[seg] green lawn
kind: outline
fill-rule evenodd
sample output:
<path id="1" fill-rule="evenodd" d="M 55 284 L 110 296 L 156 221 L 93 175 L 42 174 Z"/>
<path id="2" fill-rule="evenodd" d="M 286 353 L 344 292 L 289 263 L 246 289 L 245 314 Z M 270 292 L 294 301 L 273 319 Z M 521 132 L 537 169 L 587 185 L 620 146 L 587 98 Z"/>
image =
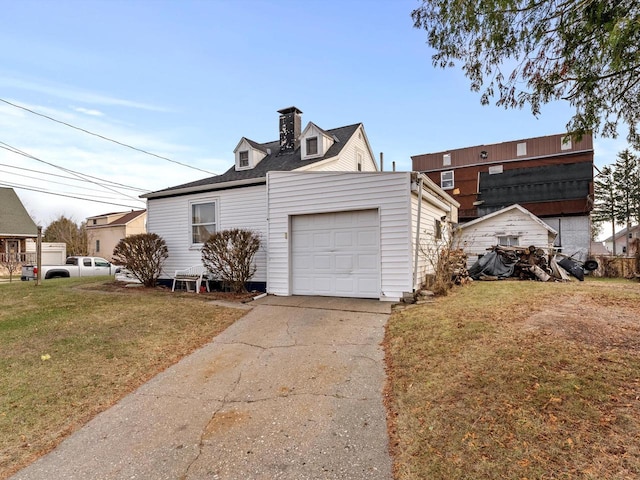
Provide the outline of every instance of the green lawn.
<path id="1" fill-rule="evenodd" d="M 190 352 L 206 343 L 242 315 L 242 311 L 218 307 L 204 302 L 206 295 L 182 294 L 146 289 L 114 290 L 102 286 L 104 279 L 49 279 L 37 288 L 33 282 L 0 283 L 0 478 L 6 478 L 19 467 L 54 447 L 65 436 L 153 376 Z"/>

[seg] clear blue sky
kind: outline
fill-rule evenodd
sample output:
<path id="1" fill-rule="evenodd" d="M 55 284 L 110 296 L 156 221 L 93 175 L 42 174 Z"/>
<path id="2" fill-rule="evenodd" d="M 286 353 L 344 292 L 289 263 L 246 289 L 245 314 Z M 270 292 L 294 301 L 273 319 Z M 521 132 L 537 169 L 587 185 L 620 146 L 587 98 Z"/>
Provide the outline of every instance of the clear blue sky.
<path id="1" fill-rule="evenodd" d="M 460 69 L 434 69 L 424 33 L 413 28 L 410 14 L 418 0 L 283 0 L 67 1 L 1 0 L 3 24 L 0 34 L 0 98 L 68 123 L 203 170 L 222 174 L 233 162 L 233 150 L 242 135 L 261 143 L 278 139 L 278 109 L 294 105 L 303 110 L 303 126 L 310 120 L 325 129 L 363 122 L 375 155 L 384 152 L 386 170 L 394 160 L 398 170 L 411 170 L 411 155 L 563 132 L 572 111 L 563 103 L 545 106 L 539 119 L 526 110 L 514 111 L 480 106 L 479 95 L 472 92 Z M 72 129 L 0 102 L 0 141 L 51 164 L 144 190 L 155 190 L 209 176 L 203 172 L 143 154 Z M 63 213 L 77 221 L 102 213 L 144 207 L 135 190 L 107 189 L 97 185 L 25 170 L 29 169 L 71 176 L 53 166 L 0 149 L 0 186 L 21 185 L 72 196 L 92 195 L 119 205 L 94 203 L 15 188 L 27 209 L 43 227 Z M 596 165 L 613 163 L 616 153 L 626 147 L 626 141 L 595 139 Z"/>

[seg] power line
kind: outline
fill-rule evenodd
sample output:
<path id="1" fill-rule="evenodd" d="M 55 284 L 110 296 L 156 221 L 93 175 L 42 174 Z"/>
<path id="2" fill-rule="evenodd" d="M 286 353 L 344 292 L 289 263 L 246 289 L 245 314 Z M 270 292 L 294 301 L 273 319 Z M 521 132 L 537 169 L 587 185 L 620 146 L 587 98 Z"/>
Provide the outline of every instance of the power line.
<path id="1" fill-rule="evenodd" d="M 38 158 L 32 155 L 22 151 L 4 142 L 0 141 L 0 147 L 13 153 L 15 153 L 40 162 L 54 167 L 72 174 L 87 181 L 87 182 L 95 184 L 120 195 L 124 196 L 137 201 L 137 198 L 131 196 L 118 191 L 105 185 L 102 185 L 90 179 L 84 177 L 89 177 L 89 176 L 51 163 Z"/>
<path id="2" fill-rule="evenodd" d="M 110 138 L 73 125 L 44 114 L 35 111 L 25 107 L 0 98 L 0 101 L 12 106 L 63 125 L 105 140 L 133 150 L 167 161 L 189 168 L 203 172 L 212 175 L 217 175 L 215 173 L 177 161 L 171 159 L 133 146 L 124 143 Z"/>
<path id="3" fill-rule="evenodd" d="M 140 208 L 128 205 L 112 202 L 97 200 L 75 196 L 53 192 L 47 191 L 42 189 L 38 189 L 18 184 L 12 184 L 14 183 L 0 181 L 0 185 L 13 188 L 18 188 L 30 191 L 58 196 L 91 202 L 111 205 L 120 206 L 133 209 Z"/>
<path id="4" fill-rule="evenodd" d="M 39 170 L 31 169 L 24 167 L 18 167 L 18 166 L 1 163 L 0 162 L 0 166 L 8 167 L 13 169 L 31 172 L 70 180 L 75 181 L 86 181 L 86 180 L 53 173 Z M 128 186 L 115 182 L 107 180 L 103 180 L 106 184 L 116 185 L 122 188 L 135 191 L 144 193 L 148 191 L 148 190 L 140 188 Z M 11 174 L 23 176 L 30 178 L 39 179 L 35 177 L 30 177 L 26 175 L 22 174 L 17 174 L 9 172 L 5 172 Z M 9 150 L 13 153 L 18 153 L 11 150 Z"/>
<path id="5" fill-rule="evenodd" d="M 53 184 L 65 186 L 74 188 L 78 189 L 87 190 L 91 192 L 97 192 L 98 190 L 90 188 L 56 181 L 52 180 L 44 180 L 38 177 L 24 174 L 23 173 L 19 174 L 4 170 L 0 169 L 0 173 L 6 173 L 9 175 L 18 176 L 22 178 L 36 180 L 41 181 L 45 181 L 49 184 Z M 100 196 L 96 195 L 91 195 L 92 197 L 97 198 L 112 198 L 110 197 Z M 62 177 L 65 178 L 69 178 L 72 180 L 78 180 L 67 177 Z"/>

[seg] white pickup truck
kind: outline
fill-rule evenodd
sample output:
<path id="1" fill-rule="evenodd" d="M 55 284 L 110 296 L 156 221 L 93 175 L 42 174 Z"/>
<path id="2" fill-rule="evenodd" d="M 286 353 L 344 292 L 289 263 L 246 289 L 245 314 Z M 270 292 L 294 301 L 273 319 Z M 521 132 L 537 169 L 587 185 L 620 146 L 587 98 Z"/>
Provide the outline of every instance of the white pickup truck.
<path id="1" fill-rule="evenodd" d="M 102 276 L 115 275 L 122 267 L 115 266 L 103 258 L 97 257 L 73 256 L 67 258 L 65 265 L 43 265 L 41 268 L 41 279 L 95 276 Z M 35 280 L 37 276 L 37 267 L 33 265 L 24 265 L 22 268 L 21 281 Z"/>

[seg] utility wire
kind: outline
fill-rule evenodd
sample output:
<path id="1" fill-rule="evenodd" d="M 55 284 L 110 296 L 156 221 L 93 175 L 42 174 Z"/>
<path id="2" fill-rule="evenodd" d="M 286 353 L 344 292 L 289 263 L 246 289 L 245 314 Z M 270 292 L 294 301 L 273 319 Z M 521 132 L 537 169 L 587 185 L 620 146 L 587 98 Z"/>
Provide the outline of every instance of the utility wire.
<path id="1" fill-rule="evenodd" d="M 64 194 L 47 191 L 17 184 L 13 184 L 8 182 L 4 182 L 0 181 L 0 185 L 9 187 L 18 188 L 26 190 L 58 196 L 92 202 L 97 203 L 113 205 L 120 206 L 132 209 L 136 209 L 141 207 L 135 207 L 128 205 L 112 202 L 97 200 Z"/>
<path id="2" fill-rule="evenodd" d="M 34 176 L 23 174 L 18 174 L 8 171 L 0 169 L 0 173 L 5 173 L 9 175 L 15 176 L 19 176 L 20 178 L 37 180 L 38 181 L 45 181 L 49 184 L 53 184 L 65 186 L 83 190 L 87 190 L 90 192 L 100 192 L 94 188 L 83 187 L 78 185 L 74 185 L 66 183 L 53 180 L 43 180 L 42 178 Z M 114 197 L 109 197 L 97 195 L 90 195 L 94 198 L 112 198 Z M 78 180 L 76 179 L 70 179 L 73 180 Z M 63 178 L 68 178 L 67 176 Z"/>
<path id="3" fill-rule="evenodd" d="M 12 168 L 18 170 L 32 172 L 64 179 L 75 181 L 86 181 L 86 180 L 53 173 L 39 170 L 31 169 L 24 167 L 20 167 L 13 165 L 8 164 L 0 163 L 0 167 L 1 166 Z M 105 183 L 118 186 L 125 189 L 144 193 L 149 191 L 148 190 L 140 188 L 128 186 L 107 180 L 103 180 Z M 41 180 L 45 180 L 40 178 L 34 177 L 30 177 L 26 175 L 9 172 L 6 172 L 14 175 L 18 175 Z M 50 182 L 52 181 L 46 180 Z"/>
<path id="4" fill-rule="evenodd" d="M 118 191 L 105 185 L 100 185 L 99 183 L 84 177 L 88 177 L 87 175 L 62 167 L 56 165 L 38 158 L 32 155 L 22 151 L 4 142 L 0 141 L 0 148 L 2 148 L 9 151 L 46 164 L 67 172 L 72 174 L 89 182 L 100 186 L 105 189 L 137 201 L 139 200 L 136 198 Z"/>
<path id="5" fill-rule="evenodd" d="M 76 126 L 30 109 L 25 107 L 0 98 L 0 101 L 12 106 L 63 125 L 105 140 L 133 150 L 167 161 L 189 168 L 203 172 L 212 175 L 217 175 L 215 173 L 177 161 L 171 159 L 130 145 L 121 142 Z"/>

